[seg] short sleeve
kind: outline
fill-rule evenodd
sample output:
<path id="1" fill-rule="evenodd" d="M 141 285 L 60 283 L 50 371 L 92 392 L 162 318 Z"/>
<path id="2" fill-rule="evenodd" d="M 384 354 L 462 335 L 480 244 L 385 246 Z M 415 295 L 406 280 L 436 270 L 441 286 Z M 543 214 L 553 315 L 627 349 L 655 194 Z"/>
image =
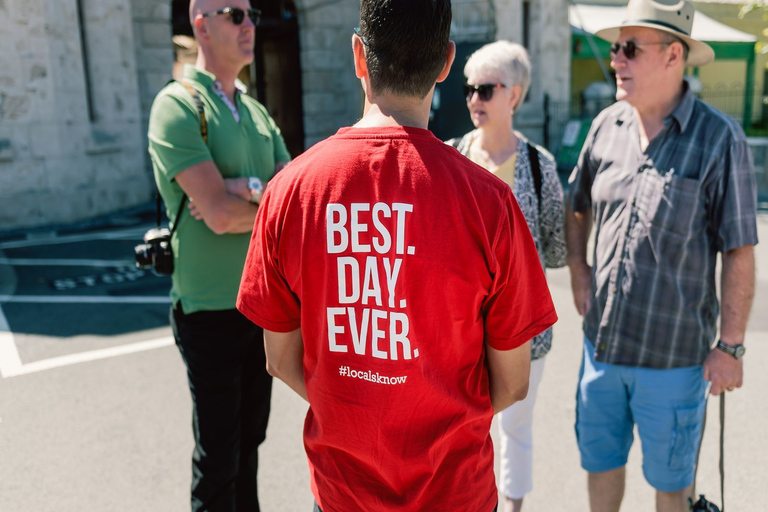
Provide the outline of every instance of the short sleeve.
<path id="1" fill-rule="evenodd" d="M 598 116 L 593 122 L 591 126 L 580 153 L 577 163 L 570 176 L 568 182 L 568 204 L 571 211 L 576 212 L 585 212 L 591 209 L 592 205 L 591 190 L 595 175 L 595 171 L 591 164 L 591 149 L 594 142 L 598 124 L 602 116 Z"/>
<path id="2" fill-rule="evenodd" d="M 501 216 L 493 247 L 494 262 L 492 287 L 483 305 L 485 340 L 492 348 L 499 350 L 509 350 L 519 347 L 554 324 L 557 317 L 535 245 L 525 219 L 510 190 L 506 196 L 503 206 L 504 210 Z"/>
<path id="3" fill-rule="evenodd" d="M 272 200 L 274 189 L 267 189 L 258 212 L 244 268 L 236 305 L 237 309 L 253 322 L 265 329 L 276 332 L 289 332 L 300 328 L 300 303 L 298 298 L 291 290 L 284 276 L 278 254 L 281 219 L 281 209 Z"/>
<path id="4" fill-rule="evenodd" d="M 201 135 L 199 114 L 188 105 L 177 98 L 167 93 L 161 93 L 153 104 L 150 114 L 148 137 L 149 141 L 149 151 L 156 168 L 165 175 L 167 179 L 172 180 L 180 172 L 192 166 L 213 159 L 209 150 Z"/>
<path id="5" fill-rule="evenodd" d="M 748 245 L 754 245 L 758 242 L 756 220 L 757 202 L 756 181 L 749 147 L 746 140 L 735 140 L 722 156 L 722 187 L 714 209 L 713 230 L 717 233 L 718 250 L 725 251 Z"/>

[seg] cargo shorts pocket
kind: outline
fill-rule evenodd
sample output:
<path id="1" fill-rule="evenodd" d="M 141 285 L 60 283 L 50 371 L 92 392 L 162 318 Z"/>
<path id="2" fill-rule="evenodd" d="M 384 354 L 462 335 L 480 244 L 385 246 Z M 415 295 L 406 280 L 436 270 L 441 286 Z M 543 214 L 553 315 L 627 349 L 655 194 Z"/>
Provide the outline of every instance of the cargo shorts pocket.
<path id="1" fill-rule="evenodd" d="M 680 408 L 675 410 L 675 426 L 672 434 L 669 467 L 672 470 L 685 470 L 693 467 L 700 439 L 703 416 L 705 404 L 703 404 L 688 408 Z"/>

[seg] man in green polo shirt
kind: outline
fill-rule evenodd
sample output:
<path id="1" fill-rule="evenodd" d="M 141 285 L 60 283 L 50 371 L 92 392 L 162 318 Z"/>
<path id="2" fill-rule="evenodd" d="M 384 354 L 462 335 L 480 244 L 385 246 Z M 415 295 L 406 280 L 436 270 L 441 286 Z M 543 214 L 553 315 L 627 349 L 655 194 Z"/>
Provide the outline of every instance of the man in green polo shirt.
<path id="1" fill-rule="evenodd" d="M 190 17 L 199 49 L 196 64 L 185 68 L 183 81 L 169 84 L 157 95 L 151 110 L 149 126 L 149 150 L 158 187 L 176 231 L 172 239 L 173 259 L 171 326 L 186 367 L 193 401 L 193 428 L 195 440 L 191 502 L 193 511 L 260 511 L 257 494 L 258 445 L 264 440 L 270 407 L 271 377 L 266 373 L 262 330 L 235 310 L 235 301 L 261 193 L 267 182 L 290 158 L 279 130 L 262 105 L 242 92 L 243 86 L 236 78 L 240 70 L 252 61 L 255 29 L 259 13 L 251 9 L 248 0 L 191 0 Z M 202 105 L 207 134 L 204 138 L 198 104 Z"/>

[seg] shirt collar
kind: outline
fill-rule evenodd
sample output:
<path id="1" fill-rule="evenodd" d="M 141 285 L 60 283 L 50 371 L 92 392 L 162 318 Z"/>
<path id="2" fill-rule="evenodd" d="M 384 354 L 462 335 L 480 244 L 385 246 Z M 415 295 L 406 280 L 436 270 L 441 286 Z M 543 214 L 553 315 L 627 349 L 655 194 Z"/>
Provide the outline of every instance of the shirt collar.
<path id="1" fill-rule="evenodd" d="M 685 131 L 692 115 L 695 99 L 693 94 L 687 81 L 683 81 L 684 94 L 681 100 L 672 112 L 668 118 L 671 118 L 676 120 L 679 126 L 681 133 Z"/>
<path id="2" fill-rule="evenodd" d="M 681 133 L 685 131 L 693 112 L 695 98 L 687 81 L 683 81 L 684 94 L 681 100 L 669 115 L 664 119 L 664 124 L 668 126 L 673 119 L 678 123 Z M 617 120 L 621 122 L 630 121 L 634 118 L 634 110 L 630 104 L 626 102 L 626 108 L 617 114 Z"/>
<path id="3" fill-rule="evenodd" d="M 186 64 L 184 67 L 184 78 L 195 81 L 207 88 L 211 88 L 213 90 L 221 90 L 221 84 L 212 73 L 197 68 L 191 64 Z M 247 88 L 243 82 L 236 78 L 235 83 L 235 89 L 236 93 L 243 93 L 247 92 Z"/>

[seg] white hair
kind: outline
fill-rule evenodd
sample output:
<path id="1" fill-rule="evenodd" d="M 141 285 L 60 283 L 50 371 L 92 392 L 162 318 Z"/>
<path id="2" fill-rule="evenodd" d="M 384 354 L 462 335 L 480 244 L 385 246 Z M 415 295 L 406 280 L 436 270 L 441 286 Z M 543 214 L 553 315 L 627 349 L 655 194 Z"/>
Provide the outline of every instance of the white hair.
<path id="1" fill-rule="evenodd" d="M 521 86 L 521 98 L 515 106 L 515 111 L 519 109 L 523 102 L 530 86 L 531 76 L 531 65 L 527 51 L 522 45 L 504 40 L 484 45 L 470 56 L 464 68 L 464 73 L 467 77 L 473 72 L 486 72 L 510 89 L 515 86 Z"/>

